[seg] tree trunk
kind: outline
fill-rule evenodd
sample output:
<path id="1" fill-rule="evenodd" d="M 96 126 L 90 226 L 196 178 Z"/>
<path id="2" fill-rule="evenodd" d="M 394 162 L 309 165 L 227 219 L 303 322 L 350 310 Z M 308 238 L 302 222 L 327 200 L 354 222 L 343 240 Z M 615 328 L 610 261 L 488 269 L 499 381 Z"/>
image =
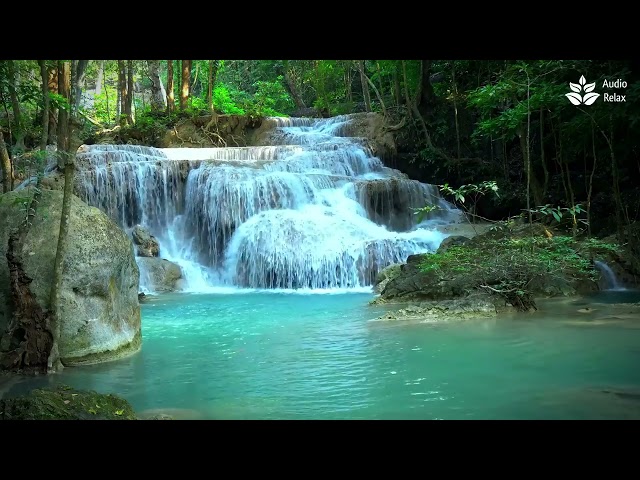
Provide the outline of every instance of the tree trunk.
<path id="1" fill-rule="evenodd" d="M 542 107 L 540 107 L 540 154 L 541 164 L 543 169 L 544 175 L 544 182 L 542 190 L 542 195 L 546 198 L 548 188 L 549 178 L 549 173 L 545 158 L 544 137 L 544 111 Z"/>
<path id="2" fill-rule="evenodd" d="M 175 106 L 174 83 L 173 60 L 167 60 L 167 91 L 166 89 L 167 95 L 167 114 L 173 111 Z"/>
<path id="3" fill-rule="evenodd" d="M 406 70 L 406 65 L 404 60 L 401 61 L 402 69 L 403 79 L 405 98 L 405 102 L 407 106 L 409 113 L 409 117 L 418 121 L 422 128 L 425 137 L 425 141 L 428 148 L 433 149 L 435 148 L 431 140 L 426 124 L 419 111 L 414 101 L 412 101 L 409 91 Z"/>
<path id="4" fill-rule="evenodd" d="M 50 327 L 52 335 L 52 346 L 48 360 L 48 367 L 50 371 L 55 371 L 61 369 L 62 365 L 59 354 L 60 323 L 59 296 L 61 289 L 63 273 L 63 268 L 67 245 L 69 226 L 71 202 L 73 193 L 73 187 L 75 167 L 75 155 L 68 152 L 60 152 L 60 155 L 64 157 L 65 161 L 64 175 L 65 180 L 62 209 L 55 261 L 52 285 L 50 293 Z"/>
<path id="5" fill-rule="evenodd" d="M 364 101 L 365 107 L 366 112 L 371 112 L 371 106 L 370 95 L 369 91 L 368 84 L 365 77 L 366 77 L 364 69 L 364 60 L 358 60 L 358 69 L 359 69 Z"/>
<path id="6" fill-rule="evenodd" d="M 48 134 L 48 144 L 57 145 L 57 126 L 59 113 L 57 108 L 50 108 Z M 57 65 L 49 68 L 48 75 L 48 91 L 54 94 L 58 94 L 58 70 Z"/>
<path id="7" fill-rule="evenodd" d="M 592 146 L 593 164 L 590 176 L 589 181 L 587 196 L 586 214 L 587 218 L 587 228 L 588 236 L 591 237 L 591 202 L 593 187 L 593 179 L 596 169 L 597 162 L 597 158 L 595 144 L 595 128 L 592 122 Z"/>
<path id="8" fill-rule="evenodd" d="M 70 105 L 69 116 L 74 115 L 76 110 L 76 99 L 75 84 L 77 68 L 78 60 L 71 60 L 71 71 L 70 78 L 73 85 L 69 91 L 69 101 Z"/>
<path id="9" fill-rule="evenodd" d="M 400 67 L 400 62 L 396 61 L 396 67 L 393 72 L 393 79 L 394 91 L 393 89 L 396 105 L 401 105 L 402 102 L 400 88 L 400 75 L 399 71 Z"/>
<path id="10" fill-rule="evenodd" d="M 458 115 L 457 98 L 457 85 L 455 71 L 455 61 L 452 61 L 451 66 L 452 64 L 452 71 L 453 93 L 453 101 L 455 117 L 456 140 L 457 144 L 457 159 L 460 160 L 461 156 L 460 136 L 459 127 Z"/>
<path id="11" fill-rule="evenodd" d="M 127 79 L 126 102 L 126 113 L 127 121 L 129 125 L 133 125 L 133 96 L 134 92 L 133 77 L 133 60 L 127 60 L 126 71 L 127 69 Z"/>
<path id="12" fill-rule="evenodd" d="M 347 60 L 345 64 L 345 88 L 346 100 L 351 103 L 353 99 L 352 92 L 352 61 Z"/>
<path id="13" fill-rule="evenodd" d="M 20 105 L 17 92 L 18 86 L 18 78 L 17 80 L 15 65 L 13 60 L 7 60 L 9 79 L 9 91 L 12 107 L 14 120 L 13 123 L 13 134 L 15 141 L 14 147 L 16 151 L 24 151 L 25 147 L 24 140 L 25 134 Z"/>
<path id="14" fill-rule="evenodd" d="M 49 115 L 49 111 L 50 103 L 48 87 L 48 71 L 44 60 L 38 60 L 42 81 L 43 108 L 42 121 L 42 132 L 40 144 L 40 150 L 45 151 L 46 149 L 48 137 Z"/>
<path id="15" fill-rule="evenodd" d="M 97 74 L 95 90 L 95 94 L 96 96 L 101 94 L 104 76 L 104 65 L 105 61 L 103 60 L 99 60 L 99 64 Z"/>
<path id="16" fill-rule="evenodd" d="M 191 65 L 192 60 L 182 60 L 181 80 L 180 103 L 180 109 L 184 111 L 187 109 L 190 95 L 190 87 Z"/>
<path id="17" fill-rule="evenodd" d="M 58 152 L 68 152 L 70 147 L 70 132 L 69 111 L 65 108 L 60 108 L 58 118 Z M 69 61 L 58 61 L 58 85 L 59 95 L 66 99 L 69 105 L 71 83 L 71 75 L 70 70 L 71 66 Z M 59 157 L 58 164 L 60 170 L 64 169 L 64 166 Z"/>
<path id="18" fill-rule="evenodd" d="M 159 60 L 147 60 L 149 74 L 149 78 L 151 82 L 151 111 L 160 111 L 166 108 L 166 99 L 162 92 L 162 84 L 159 72 Z"/>
<path id="19" fill-rule="evenodd" d="M 618 237 L 619 243 L 625 243 L 625 238 L 623 226 L 622 211 L 622 202 L 620 192 L 618 167 L 613 146 L 613 126 L 611 124 L 609 137 L 608 144 L 610 152 L 612 175 L 613 191 L 616 209 L 615 214 Z M 612 122 L 612 116 L 610 113 L 610 125 Z"/>
<path id="20" fill-rule="evenodd" d="M 125 64 L 123 60 L 118 60 L 118 87 L 119 95 L 118 93 L 119 101 L 119 123 L 121 126 L 125 126 L 127 121 L 127 108 L 126 104 L 127 100 L 127 88 L 126 69 Z"/>
<path id="21" fill-rule="evenodd" d="M 543 199 L 541 195 L 541 190 L 539 182 L 535 174 L 530 168 L 529 151 L 527 143 L 527 135 L 524 131 L 523 127 L 518 128 L 518 135 L 523 159 L 525 175 L 529 176 L 528 182 L 530 193 L 533 197 L 537 207 L 543 205 Z M 527 198 L 527 209 L 531 209 L 528 193 Z"/>
<path id="22" fill-rule="evenodd" d="M 421 71 L 420 75 L 421 79 L 419 83 L 419 89 L 420 93 L 417 102 L 418 110 L 424 120 L 428 123 L 436 105 L 436 98 L 430 80 L 432 60 L 421 60 Z"/>
<path id="23" fill-rule="evenodd" d="M 13 179 L 11 161 L 4 139 L 4 136 L 2 130 L 0 130 L 0 169 L 2 174 L 3 182 L 3 193 L 7 193 L 13 189 Z"/>
<path id="24" fill-rule="evenodd" d="M 86 74 L 86 69 L 90 60 L 78 60 L 75 74 L 73 78 L 75 83 L 74 92 L 74 111 L 78 111 L 80 107 L 82 98 L 82 93 L 84 85 Z"/>
<path id="25" fill-rule="evenodd" d="M 295 77 L 293 73 L 289 67 L 289 62 L 285 60 L 284 69 L 285 84 L 298 110 L 305 109 L 306 107 L 305 103 L 297 88 Z"/>
<path id="26" fill-rule="evenodd" d="M 361 74 L 363 75 L 369 85 L 372 87 L 377 98 L 380 103 L 383 115 L 386 116 L 386 108 L 382 98 L 379 91 L 375 85 L 366 74 L 366 73 L 362 72 Z"/>
<path id="27" fill-rule="evenodd" d="M 208 88 L 207 95 L 207 104 L 210 111 L 213 111 L 214 107 L 213 104 L 213 92 L 215 84 L 217 78 L 217 74 L 219 66 L 219 60 L 210 60 L 209 63 Z"/>

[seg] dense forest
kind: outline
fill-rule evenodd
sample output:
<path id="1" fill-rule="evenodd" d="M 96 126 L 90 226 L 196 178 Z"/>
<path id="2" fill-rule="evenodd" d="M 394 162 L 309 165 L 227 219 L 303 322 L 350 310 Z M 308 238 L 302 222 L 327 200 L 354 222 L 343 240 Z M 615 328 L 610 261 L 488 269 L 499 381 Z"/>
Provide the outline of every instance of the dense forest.
<path id="1" fill-rule="evenodd" d="M 81 143 L 93 143 L 106 132 L 133 130 L 145 132 L 169 128 L 182 119 L 204 115 L 277 116 L 329 116 L 368 111 L 379 112 L 396 135 L 397 153 L 384 161 L 420 181 L 440 185 L 461 205 L 471 197 L 479 199 L 475 215 L 494 220 L 523 214 L 562 224 L 575 233 L 624 235 L 624 227 L 640 216 L 640 198 L 634 177 L 640 173 L 639 147 L 635 135 L 640 121 L 638 70 L 631 61 L 549 60 L 85 60 L 5 60 L 0 62 L 0 144 L 3 191 L 11 190 L 27 177 L 43 174 L 47 149 L 56 144 L 58 152 L 72 153 Z M 58 166 L 63 169 L 66 157 L 59 155 Z M 490 188 L 500 194 L 482 197 Z"/>

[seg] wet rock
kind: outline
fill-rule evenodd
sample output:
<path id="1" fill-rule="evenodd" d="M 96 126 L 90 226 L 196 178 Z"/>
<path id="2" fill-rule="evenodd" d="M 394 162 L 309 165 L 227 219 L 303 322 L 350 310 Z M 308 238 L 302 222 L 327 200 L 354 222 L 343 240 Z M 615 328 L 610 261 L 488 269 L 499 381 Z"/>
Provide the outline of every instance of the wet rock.
<path id="1" fill-rule="evenodd" d="M 180 266 L 165 259 L 149 257 L 142 257 L 137 259 L 140 271 L 141 284 L 146 284 L 153 292 L 171 292 L 177 290 L 178 286 L 178 281 L 184 277 Z"/>
<path id="2" fill-rule="evenodd" d="M 414 305 L 410 305 L 393 312 L 388 312 L 372 321 L 401 321 L 417 323 L 439 323 L 459 321 L 474 319 L 495 317 L 499 313 L 512 310 L 511 308 L 502 304 L 493 297 L 486 294 L 477 294 L 457 299 L 425 302 Z"/>
<path id="3" fill-rule="evenodd" d="M 143 257 L 158 257 L 160 251 L 159 244 L 155 237 L 150 234 L 148 230 L 140 225 L 136 225 L 132 231 L 132 236 L 133 242 L 136 247 L 137 255 Z"/>
<path id="4" fill-rule="evenodd" d="M 373 291 L 378 294 L 381 293 L 389 282 L 391 280 L 397 277 L 400 273 L 401 264 L 396 263 L 388 266 L 381 270 L 377 275 L 374 284 Z"/>

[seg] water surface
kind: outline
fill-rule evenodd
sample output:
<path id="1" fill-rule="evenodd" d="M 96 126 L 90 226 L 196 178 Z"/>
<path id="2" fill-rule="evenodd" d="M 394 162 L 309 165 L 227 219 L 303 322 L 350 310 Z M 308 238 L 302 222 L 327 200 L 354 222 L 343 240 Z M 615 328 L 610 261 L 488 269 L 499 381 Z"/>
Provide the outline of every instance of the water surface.
<path id="1" fill-rule="evenodd" d="M 169 412 L 178 418 L 235 419 L 608 419 L 640 418 L 640 321 L 603 303 L 589 304 L 587 300 L 565 301 L 546 309 L 553 313 L 440 325 L 410 324 L 368 321 L 382 314 L 385 308 L 369 306 L 371 293 L 313 294 L 247 292 L 242 294 L 175 294 L 160 296 L 143 305 L 143 348 L 137 355 L 108 364 L 64 369 L 64 373 L 35 381 L 63 382 L 73 386 L 118 394 L 129 400 L 137 411 Z M 26 386 L 15 385 L 12 394 Z"/>

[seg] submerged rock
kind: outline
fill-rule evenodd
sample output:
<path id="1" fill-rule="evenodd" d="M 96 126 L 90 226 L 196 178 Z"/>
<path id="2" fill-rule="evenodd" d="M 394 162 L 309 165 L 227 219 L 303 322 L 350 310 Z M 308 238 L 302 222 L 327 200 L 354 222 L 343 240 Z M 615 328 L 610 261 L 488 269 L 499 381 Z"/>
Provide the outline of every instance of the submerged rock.
<path id="1" fill-rule="evenodd" d="M 511 310 L 511 308 L 502 304 L 493 297 L 486 294 L 478 294 L 457 299 L 437 301 L 422 302 L 416 305 L 410 305 L 393 312 L 389 312 L 371 321 L 402 321 L 420 323 L 440 323 L 494 317 L 499 313 Z"/>
<path id="2" fill-rule="evenodd" d="M 154 292 L 171 292 L 177 290 L 179 286 L 179 280 L 183 278 L 183 274 L 180 266 L 165 259 L 149 257 L 142 257 L 137 259 L 140 269 L 140 276 L 144 284 Z"/>
<path id="3" fill-rule="evenodd" d="M 60 315 L 61 335 L 59 346 L 61 360 L 64 365 L 73 365 L 103 362 L 120 358 L 138 351 L 141 345 L 140 308 L 138 297 L 139 271 L 135 259 L 131 240 L 105 213 L 73 196 L 71 200 L 71 209 L 68 238 L 60 296 Z M 30 287 L 41 307 L 48 310 L 60 222 L 63 192 L 43 189 L 34 219 L 21 251 L 26 275 L 33 279 Z M 10 231 L 24 221 L 24 204 L 31 199 L 32 191 L 13 192 L 0 195 L 0 260 L 5 258 Z M 0 261 L 0 332 L 4 331 L 12 314 L 12 304 L 9 285 L 9 274 L 6 261 Z"/>
<path id="4" fill-rule="evenodd" d="M 137 418 L 130 404 L 125 400 L 114 395 L 98 393 L 94 391 L 83 391 L 62 385 L 55 388 L 37 389 L 33 390 L 26 395 L 0 400 L 0 420 L 136 420 Z"/>
<path id="5" fill-rule="evenodd" d="M 160 250 L 158 240 L 150 234 L 148 230 L 140 225 L 136 225 L 132 231 L 133 244 L 137 246 L 137 255 L 143 257 L 158 257 Z"/>

